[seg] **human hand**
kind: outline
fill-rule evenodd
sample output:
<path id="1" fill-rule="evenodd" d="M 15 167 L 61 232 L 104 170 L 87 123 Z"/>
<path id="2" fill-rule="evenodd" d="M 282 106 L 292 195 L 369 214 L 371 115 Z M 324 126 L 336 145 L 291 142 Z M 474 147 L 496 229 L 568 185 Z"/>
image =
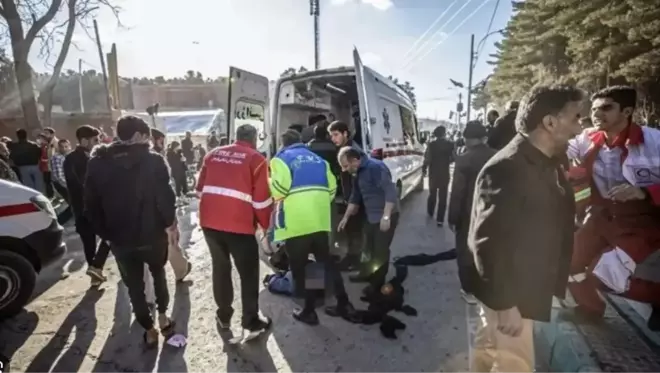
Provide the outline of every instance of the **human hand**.
<path id="1" fill-rule="evenodd" d="M 522 319 L 521 315 L 517 307 L 513 307 L 509 309 L 501 311 L 497 311 L 498 317 L 498 330 L 504 334 L 512 337 L 516 337 L 520 335 L 522 331 L 523 326 Z"/>
<path id="2" fill-rule="evenodd" d="M 389 217 L 382 217 L 380 221 L 380 230 L 384 232 L 386 232 L 390 229 L 391 223 Z"/>
<path id="3" fill-rule="evenodd" d="M 340 232 L 344 230 L 346 225 L 347 225 L 348 218 L 347 217 L 343 217 L 338 224 L 337 229 L 338 232 Z"/>
<path id="4" fill-rule="evenodd" d="M 629 184 L 622 184 L 614 187 L 608 192 L 608 198 L 618 202 L 624 202 L 634 200 L 642 200 L 646 198 L 646 195 L 642 189 L 638 187 L 633 186 Z"/>

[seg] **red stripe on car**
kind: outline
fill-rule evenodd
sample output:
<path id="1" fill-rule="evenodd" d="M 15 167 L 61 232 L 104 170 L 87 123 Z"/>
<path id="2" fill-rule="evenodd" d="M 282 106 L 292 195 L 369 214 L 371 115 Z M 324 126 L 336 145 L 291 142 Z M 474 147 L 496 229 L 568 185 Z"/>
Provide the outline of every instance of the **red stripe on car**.
<path id="1" fill-rule="evenodd" d="M 38 212 L 40 210 L 32 203 L 23 203 L 21 204 L 16 204 L 12 205 L 0 206 L 0 217 L 6 217 L 25 214 L 34 212 Z"/>

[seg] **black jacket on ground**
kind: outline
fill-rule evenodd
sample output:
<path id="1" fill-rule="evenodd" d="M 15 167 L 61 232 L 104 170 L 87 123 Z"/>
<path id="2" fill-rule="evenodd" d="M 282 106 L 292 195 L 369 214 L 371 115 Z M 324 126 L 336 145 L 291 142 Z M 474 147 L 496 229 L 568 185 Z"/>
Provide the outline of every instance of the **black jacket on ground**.
<path id="1" fill-rule="evenodd" d="M 449 181 L 449 171 L 450 165 L 453 161 L 454 157 L 454 144 L 450 141 L 444 138 L 436 138 L 429 142 L 425 151 L 423 167 L 423 172 L 428 175 L 430 188 L 441 183 L 447 184 Z"/>
<path id="2" fill-rule="evenodd" d="M 334 175 L 338 177 L 341 171 L 338 161 L 337 157 L 338 151 L 337 147 L 328 139 L 312 139 L 308 144 L 309 149 L 320 157 L 327 161 Z"/>
<path id="3" fill-rule="evenodd" d="M 549 322 L 553 296 L 564 298 L 573 248 L 573 241 L 575 201 L 571 186 L 565 178 L 557 160 L 550 159 L 519 133 L 507 146 L 492 157 L 483 168 L 477 179 L 468 238 L 469 248 L 474 255 L 479 275 L 477 298 L 492 310 L 505 310 L 516 306 L 523 318 Z"/>
<path id="4" fill-rule="evenodd" d="M 488 134 L 488 145 L 495 150 L 499 150 L 505 147 L 515 136 L 517 132 L 515 125 L 515 119 L 518 111 L 508 111 L 503 117 L 498 118 Z"/>
<path id="5" fill-rule="evenodd" d="M 13 162 L 16 167 L 24 166 L 28 166 L 39 165 L 41 157 L 41 147 L 35 143 L 31 141 L 22 141 L 12 142 L 8 144 L 8 148 L 10 152 L 10 158 Z"/>
<path id="6" fill-rule="evenodd" d="M 94 227 L 96 233 L 102 238 L 111 242 L 114 247 L 125 247 L 134 248 L 150 245 L 166 237 L 165 229 L 175 223 L 175 195 L 170 182 L 170 175 L 166 162 L 162 156 L 150 150 L 147 144 L 136 144 L 130 145 L 117 143 L 107 146 L 98 147 L 93 154 L 88 166 L 84 198 L 86 215 Z"/>
<path id="7" fill-rule="evenodd" d="M 84 184 L 86 177 L 87 169 L 90 156 L 85 148 L 78 146 L 77 148 L 66 156 L 63 166 L 67 189 L 69 196 L 69 203 L 73 210 L 74 216 L 78 219 L 84 215 Z"/>

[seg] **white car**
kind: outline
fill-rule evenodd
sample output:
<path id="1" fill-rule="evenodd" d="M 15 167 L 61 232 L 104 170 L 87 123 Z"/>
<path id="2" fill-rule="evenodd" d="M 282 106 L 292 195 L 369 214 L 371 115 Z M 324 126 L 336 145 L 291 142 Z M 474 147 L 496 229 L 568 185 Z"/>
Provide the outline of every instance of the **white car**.
<path id="1" fill-rule="evenodd" d="M 23 185 L 0 179 L 0 320 L 14 316 L 29 302 L 35 287 L 38 273 L 49 264 L 60 258 L 66 251 L 66 246 L 63 240 L 63 227 L 58 223 L 56 214 L 50 201 L 42 194 Z"/>

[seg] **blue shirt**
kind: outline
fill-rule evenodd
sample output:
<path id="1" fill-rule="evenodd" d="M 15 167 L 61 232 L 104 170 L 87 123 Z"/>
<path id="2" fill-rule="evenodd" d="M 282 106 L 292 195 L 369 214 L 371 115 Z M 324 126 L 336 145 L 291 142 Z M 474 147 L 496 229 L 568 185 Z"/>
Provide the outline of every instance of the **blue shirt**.
<path id="1" fill-rule="evenodd" d="M 349 203 L 358 205 L 363 204 L 365 208 L 367 219 L 369 223 L 378 223 L 382 218 L 386 201 L 394 204 L 394 208 L 392 212 L 398 211 L 398 193 L 389 169 L 382 161 L 370 158 L 365 156 L 361 159 L 361 163 L 354 179 L 353 189 Z"/>

